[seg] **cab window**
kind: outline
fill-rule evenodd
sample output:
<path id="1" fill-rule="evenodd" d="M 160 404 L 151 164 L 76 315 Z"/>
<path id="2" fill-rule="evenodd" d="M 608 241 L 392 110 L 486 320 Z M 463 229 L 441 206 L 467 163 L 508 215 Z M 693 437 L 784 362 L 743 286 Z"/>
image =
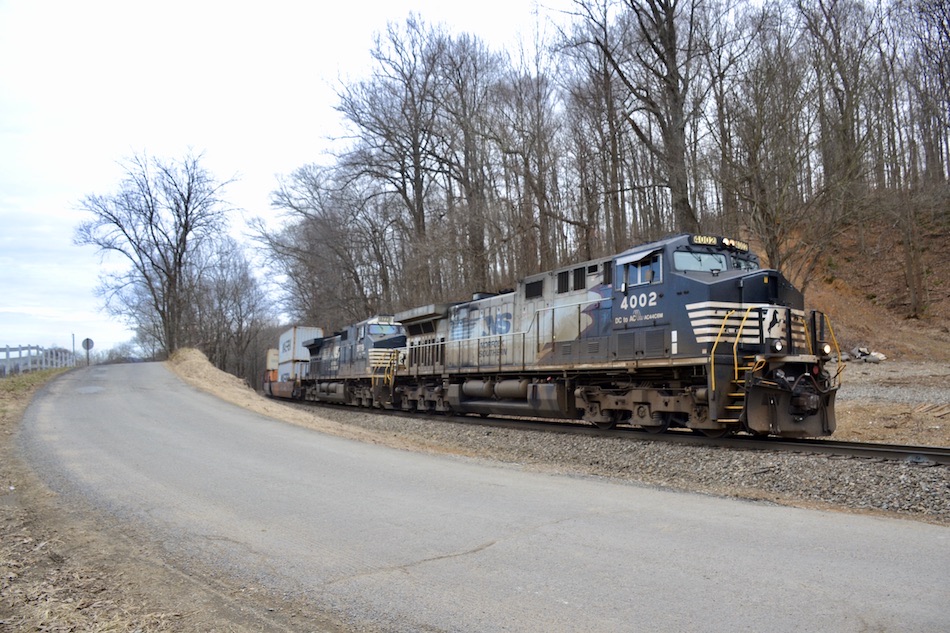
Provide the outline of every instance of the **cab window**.
<path id="1" fill-rule="evenodd" d="M 729 266 L 726 254 L 715 252 L 683 251 L 676 251 L 673 255 L 673 263 L 676 270 L 683 271 L 708 272 L 716 271 L 721 272 L 729 269 Z"/>
<path id="2" fill-rule="evenodd" d="M 662 282 L 662 253 L 656 253 L 637 262 L 633 262 L 626 265 L 626 286 L 629 287 Z"/>
<path id="3" fill-rule="evenodd" d="M 733 257 L 734 267 L 736 269 L 749 271 L 753 270 L 757 270 L 759 266 L 757 261 L 744 257 Z"/>
<path id="4" fill-rule="evenodd" d="M 370 324 L 368 327 L 368 331 L 370 335 L 384 335 L 399 334 L 399 326 L 392 324 Z"/>

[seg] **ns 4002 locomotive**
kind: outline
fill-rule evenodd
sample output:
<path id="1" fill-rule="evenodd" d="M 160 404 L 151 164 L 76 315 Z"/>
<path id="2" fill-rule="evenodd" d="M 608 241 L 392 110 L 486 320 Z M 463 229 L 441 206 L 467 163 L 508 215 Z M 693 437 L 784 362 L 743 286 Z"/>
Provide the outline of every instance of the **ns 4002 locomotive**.
<path id="1" fill-rule="evenodd" d="M 350 327 L 335 335 L 306 342 L 311 355 L 309 371 L 299 377 L 294 393 L 303 398 L 396 409 L 588 420 L 602 429 L 628 423 L 655 432 L 683 426 L 714 437 L 735 432 L 791 437 L 828 436 L 835 430 L 834 401 L 840 378 L 827 366 L 837 348 L 830 322 L 822 312 L 804 310 L 804 297 L 776 270 L 762 268 L 746 243 L 717 236 L 681 235 L 631 248 L 619 255 L 530 276 L 509 293 L 475 296 L 471 301 L 423 306 L 388 317 L 378 317 Z"/>

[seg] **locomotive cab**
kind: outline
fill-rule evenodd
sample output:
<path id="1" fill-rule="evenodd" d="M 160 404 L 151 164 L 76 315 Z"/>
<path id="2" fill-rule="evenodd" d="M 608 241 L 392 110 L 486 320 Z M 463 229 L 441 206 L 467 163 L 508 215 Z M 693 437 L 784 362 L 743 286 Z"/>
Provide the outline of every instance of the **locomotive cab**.
<path id="1" fill-rule="evenodd" d="M 833 339 L 827 319 L 821 313 L 805 313 L 803 296 L 779 271 L 761 268 L 758 259 L 744 242 L 716 236 L 681 235 L 630 250 L 616 257 L 612 307 L 612 355 L 631 372 L 631 381 L 650 388 L 623 389 L 615 382 L 610 391 L 624 396 L 607 395 L 607 386 L 580 389 L 578 396 L 586 405 L 585 418 L 605 426 L 627 418 L 650 430 L 663 430 L 669 426 L 686 426 L 713 436 L 743 430 L 754 433 L 793 436 L 828 436 L 834 429 L 833 402 L 837 384 L 823 366 L 830 358 Z"/>
<path id="2" fill-rule="evenodd" d="M 356 344 L 364 349 L 369 356 L 374 356 L 374 350 L 390 350 L 406 346 L 406 334 L 401 324 L 395 322 L 392 316 L 381 316 L 367 321 L 356 326 Z M 387 354 L 376 354 L 376 356 L 390 356 Z"/>
<path id="3" fill-rule="evenodd" d="M 803 295 L 777 270 L 759 268 L 758 260 L 748 253 L 748 244 L 729 239 L 691 236 L 688 245 L 681 245 L 673 254 L 674 274 L 705 284 L 708 300 L 686 303 L 698 352 L 709 358 L 707 393 L 709 421 L 718 425 L 722 432 L 743 430 L 756 434 L 778 434 L 790 437 L 831 435 L 835 427 L 833 402 L 837 388 L 836 380 L 824 367 L 830 358 L 833 337 L 827 317 L 818 312 L 805 313 Z M 697 293 L 696 288 L 683 292 Z"/>

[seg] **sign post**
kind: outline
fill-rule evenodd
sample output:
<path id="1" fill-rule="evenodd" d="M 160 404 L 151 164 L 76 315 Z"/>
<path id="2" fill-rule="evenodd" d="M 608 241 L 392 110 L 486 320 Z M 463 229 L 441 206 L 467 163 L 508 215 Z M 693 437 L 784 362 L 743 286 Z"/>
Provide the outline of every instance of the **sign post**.
<path id="1" fill-rule="evenodd" d="M 86 350 L 86 354 L 87 368 L 90 363 L 89 352 L 94 346 L 93 340 L 89 338 L 85 338 L 81 343 L 84 350 Z"/>

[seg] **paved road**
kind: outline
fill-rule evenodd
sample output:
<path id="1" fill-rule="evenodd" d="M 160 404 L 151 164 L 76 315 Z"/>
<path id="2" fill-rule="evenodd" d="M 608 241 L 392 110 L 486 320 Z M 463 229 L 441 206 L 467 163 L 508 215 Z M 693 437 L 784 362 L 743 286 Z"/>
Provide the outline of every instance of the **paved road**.
<path id="1" fill-rule="evenodd" d="M 284 593 L 306 597 L 311 604 L 390 631 L 516 632 L 721 631 L 950 631 L 950 529 L 918 523 L 787 508 L 666 491 L 600 479 L 546 475 L 478 461 L 417 454 L 330 437 L 254 415 L 185 386 L 158 363 L 88 368 L 61 376 L 27 411 L 20 447 L 60 493 L 85 497 L 102 511 L 137 523 L 173 552 Z"/>

